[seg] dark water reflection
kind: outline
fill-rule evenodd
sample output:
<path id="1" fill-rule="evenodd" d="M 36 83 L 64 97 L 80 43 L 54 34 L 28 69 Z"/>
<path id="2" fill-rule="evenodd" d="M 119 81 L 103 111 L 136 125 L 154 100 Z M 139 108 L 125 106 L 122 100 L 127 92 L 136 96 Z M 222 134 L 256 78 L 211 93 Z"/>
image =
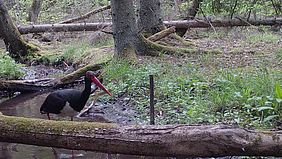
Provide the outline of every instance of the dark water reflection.
<path id="1" fill-rule="evenodd" d="M 72 158 L 72 154 L 71 150 L 61 149 L 57 149 L 56 148 L 54 152 L 51 147 L 45 147 L 28 145 L 8 143 L 0 143 L 0 159 L 63 159 Z M 47 119 L 46 115 L 42 115 L 39 113 L 39 109 L 44 100 L 49 93 L 41 94 L 35 93 L 33 94 L 27 94 L 21 95 L 9 100 L 0 103 L 0 111 L 5 115 L 18 116 L 25 117 L 42 118 Z M 157 157 L 142 157 L 138 156 L 118 155 L 113 154 L 111 155 L 103 153 L 94 152 L 78 151 L 74 151 L 75 158 L 80 159 L 108 159 L 106 158 L 120 159 L 155 158 Z"/>

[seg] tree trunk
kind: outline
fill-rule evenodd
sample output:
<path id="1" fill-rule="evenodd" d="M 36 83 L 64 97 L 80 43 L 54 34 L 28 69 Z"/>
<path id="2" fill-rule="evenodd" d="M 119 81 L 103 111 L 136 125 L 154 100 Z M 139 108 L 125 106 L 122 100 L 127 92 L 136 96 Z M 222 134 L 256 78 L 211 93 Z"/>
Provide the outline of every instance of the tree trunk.
<path id="1" fill-rule="evenodd" d="M 112 26 L 112 23 L 77 23 L 75 24 L 44 24 L 36 25 L 18 26 L 18 30 L 19 30 L 21 34 L 35 33 L 52 32 L 62 32 L 83 31 L 97 31 L 107 27 Z M 271 19 L 255 20 L 241 20 L 237 19 L 227 20 L 218 20 L 214 21 L 212 20 L 210 21 L 214 28 L 215 27 L 225 27 L 244 26 L 248 26 L 252 25 L 257 26 L 263 25 L 267 26 L 280 25 L 282 22 L 282 18 L 269 18 Z M 190 21 L 183 20 L 185 21 L 164 21 L 165 26 L 169 27 L 173 26 L 177 29 L 186 28 L 184 29 L 191 28 L 206 28 L 211 27 L 209 23 L 203 20 L 188 20 Z"/>
<path id="2" fill-rule="evenodd" d="M 200 5 L 203 0 L 193 0 L 192 5 L 188 8 L 187 13 L 186 20 L 190 20 L 194 19 L 197 14 L 199 10 Z M 180 36 L 184 36 L 187 31 L 187 29 L 183 28 L 180 29 L 179 27 L 178 29 L 176 29 L 177 34 Z"/>
<path id="3" fill-rule="evenodd" d="M 187 16 L 186 20 L 189 20 L 194 19 L 197 14 L 199 10 L 200 4 L 203 0 L 193 0 L 192 4 L 193 5 L 189 7 L 187 12 Z"/>
<path id="4" fill-rule="evenodd" d="M 134 155 L 157 156 L 192 157 L 210 157 L 233 156 L 271 156 L 282 157 L 282 131 L 258 131 L 248 130 L 236 127 L 221 125 L 191 126 L 187 125 L 141 126 L 136 125 L 130 126 L 120 126 L 112 124 L 89 122 L 54 121 L 19 117 L 12 117 L 0 115 L 0 142 L 7 142 L 18 143 L 42 146 L 47 146 L 77 150 L 96 151 L 108 153 L 114 153 Z"/>
<path id="5" fill-rule="evenodd" d="M 137 26 L 135 20 L 135 15 L 133 7 L 133 1 L 131 0 L 111 0 L 112 12 L 113 30 L 113 34 L 117 56 L 120 57 L 127 59 L 134 62 L 137 58 L 136 57 L 136 42 L 139 41 L 139 38 L 137 30 Z"/>
<path id="6" fill-rule="evenodd" d="M 147 38 L 149 40 L 153 42 L 157 41 L 175 32 L 175 27 L 171 27 L 169 28 L 168 28 L 157 33 Z"/>
<path id="7" fill-rule="evenodd" d="M 28 21 L 35 23 L 36 23 L 40 12 L 43 1 L 44 0 L 33 0 L 32 4 L 29 10 Z"/>
<path id="8" fill-rule="evenodd" d="M 38 48 L 34 47 L 31 46 L 26 43 L 20 34 L 17 28 L 14 24 L 11 18 L 8 13 L 6 6 L 4 4 L 3 0 L 0 0 L 0 38 L 2 38 L 3 39 L 6 46 L 6 48 L 10 55 L 12 57 L 16 60 L 22 62 L 24 61 L 26 56 L 33 51 L 38 50 Z"/>
<path id="9" fill-rule="evenodd" d="M 281 25 L 282 21 L 282 18 L 269 18 L 271 19 L 253 20 L 236 19 L 228 20 L 211 20 L 210 23 L 211 23 L 213 27 L 225 27 L 244 26 L 252 26 L 250 25 L 257 26 L 264 25 L 266 26 Z M 212 26 L 207 22 L 203 20 L 192 20 L 188 21 L 184 20 L 185 21 L 165 21 L 164 23 L 167 27 L 174 26 L 177 28 L 207 28 Z"/>
<path id="10" fill-rule="evenodd" d="M 149 36 L 150 36 L 164 29 L 164 25 L 162 21 L 161 15 L 160 0 L 149 0 L 151 1 L 145 0 L 140 0 L 140 6 L 139 13 L 138 26 L 139 30 L 143 30 L 142 31 L 146 37 Z"/>
<path id="11" fill-rule="evenodd" d="M 18 26 L 18 28 L 21 34 L 35 33 L 52 32 L 63 32 L 82 31 L 97 31 L 102 29 L 106 27 L 108 27 L 112 25 L 111 23 L 77 23 L 75 24 L 46 24 L 32 25 L 22 26 Z"/>

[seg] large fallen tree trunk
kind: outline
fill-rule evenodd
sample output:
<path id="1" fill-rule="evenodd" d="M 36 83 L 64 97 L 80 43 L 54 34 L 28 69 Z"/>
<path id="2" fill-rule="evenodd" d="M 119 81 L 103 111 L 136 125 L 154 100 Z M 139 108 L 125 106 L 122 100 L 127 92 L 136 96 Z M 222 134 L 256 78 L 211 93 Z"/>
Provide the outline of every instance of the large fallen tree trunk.
<path id="1" fill-rule="evenodd" d="M 211 21 L 210 23 L 203 20 L 192 20 L 186 21 L 188 20 L 180 21 L 164 21 L 164 24 L 168 27 L 175 26 L 176 29 L 183 28 L 204 28 L 211 27 L 210 25 L 211 23 L 213 27 L 221 27 L 242 26 L 247 26 L 252 25 L 256 26 L 263 25 L 270 25 L 268 26 L 277 25 L 282 25 L 282 18 L 278 18 L 274 19 L 254 20 L 252 20 L 246 21 L 237 19 L 216 21 Z M 96 31 L 112 25 L 111 23 L 79 23 L 75 24 L 46 24 L 36 25 L 18 26 L 18 30 L 19 30 L 21 34 L 35 33 L 46 32 L 57 32 L 78 31 Z"/>
<path id="2" fill-rule="evenodd" d="M 251 26 L 249 25 L 257 26 L 264 25 L 268 26 L 277 25 L 282 25 L 282 18 L 274 18 L 272 19 L 254 20 L 242 20 L 238 19 L 226 20 L 217 20 L 208 22 L 204 20 L 192 20 L 186 21 L 188 20 L 178 21 L 172 21 L 164 22 L 165 25 L 169 27 L 171 26 L 175 26 L 177 28 L 204 28 L 211 27 L 211 25 L 214 27 L 224 27 L 243 26 Z"/>
<path id="3" fill-rule="evenodd" d="M 18 26 L 19 32 L 22 34 L 34 33 L 53 32 L 64 32 L 83 31 L 97 31 L 105 28 L 106 27 L 111 26 L 111 23 L 78 23 L 74 24 L 48 24 L 32 25 L 22 26 Z"/>
<path id="4" fill-rule="evenodd" d="M 0 142 L 6 142 L 63 148 L 76 150 L 99 151 L 99 152 L 137 155 L 160 156 L 204 157 L 235 156 L 273 156 L 282 157 L 282 131 L 271 132 L 255 131 L 221 125 L 213 126 L 199 126 L 177 125 L 153 126 L 120 126 L 113 124 L 82 122 L 54 121 L 19 117 L 12 117 L 0 115 Z"/>

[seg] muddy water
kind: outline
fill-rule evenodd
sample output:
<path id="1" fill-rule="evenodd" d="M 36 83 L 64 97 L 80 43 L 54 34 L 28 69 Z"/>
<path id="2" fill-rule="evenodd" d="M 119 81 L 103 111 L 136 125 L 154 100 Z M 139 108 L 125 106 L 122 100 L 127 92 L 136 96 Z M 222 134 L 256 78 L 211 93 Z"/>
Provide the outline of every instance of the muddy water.
<path id="1" fill-rule="evenodd" d="M 44 147 L 18 144 L 4 143 L 0 143 L 0 159 L 63 159 L 72 158 L 71 154 L 72 154 L 71 150 L 59 149 L 55 149 L 55 151 L 49 147 Z M 42 118 L 47 119 L 46 115 L 42 115 L 39 113 L 39 109 L 44 100 L 49 93 L 34 93 L 32 94 L 26 94 L 20 95 L 12 99 L 0 103 L 0 111 L 5 115 L 18 116 L 25 117 Z M 89 120 L 107 122 L 115 122 L 123 124 L 127 124 L 134 123 L 134 118 L 137 114 L 132 110 L 128 109 L 124 104 L 117 102 L 113 104 L 107 104 L 97 103 L 94 108 L 90 110 L 90 113 L 79 119 L 74 120 Z M 132 156 L 111 154 L 111 155 L 103 153 L 92 152 L 78 151 L 74 151 L 75 158 L 82 159 L 105 159 L 109 158 L 124 159 L 145 158 L 138 156 Z M 50 116 L 56 120 L 70 120 L 68 119 L 60 119 L 56 116 Z"/>

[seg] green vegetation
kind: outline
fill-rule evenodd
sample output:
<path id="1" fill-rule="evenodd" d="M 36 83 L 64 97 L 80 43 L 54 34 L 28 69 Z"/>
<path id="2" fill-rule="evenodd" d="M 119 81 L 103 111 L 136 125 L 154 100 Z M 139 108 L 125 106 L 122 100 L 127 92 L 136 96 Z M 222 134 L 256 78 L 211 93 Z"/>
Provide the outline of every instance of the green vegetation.
<path id="1" fill-rule="evenodd" d="M 111 38 L 106 38 L 98 40 L 91 44 L 90 43 L 83 40 L 78 42 L 73 42 L 69 44 L 62 44 L 59 48 L 54 50 L 49 50 L 51 51 L 42 54 L 42 56 L 36 60 L 45 64 L 54 64 L 61 63 L 61 61 L 64 61 L 69 64 L 75 64 L 88 63 L 92 60 L 94 60 L 98 62 L 97 60 L 104 60 L 109 58 L 107 57 L 112 55 L 112 54 L 108 52 L 103 52 L 103 49 L 109 48 L 113 47 L 113 39 Z"/>
<path id="2" fill-rule="evenodd" d="M 277 60 L 278 62 L 279 60 L 281 65 L 282 63 L 282 48 L 281 48 L 277 50 L 276 53 L 275 57 Z"/>
<path id="3" fill-rule="evenodd" d="M 108 84 L 107 87 L 112 90 L 114 95 L 111 99 L 124 98 L 130 102 L 140 113 L 140 117 L 144 120 L 148 119 L 149 93 L 149 74 L 155 75 L 155 88 L 156 104 L 157 120 L 158 124 L 188 123 L 192 124 L 197 123 L 236 123 L 243 126 L 258 127 L 264 127 L 273 126 L 282 121 L 282 93 L 281 89 L 282 81 L 282 71 L 277 72 L 262 68 L 254 69 L 253 68 L 220 70 L 213 72 L 208 72 L 201 68 L 196 68 L 188 64 L 181 66 L 163 61 L 157 61 L 158 64 L 146 63 L 133 66 L 125 62 L 114 62 L 107 66 L 106 80 Z M 102 100 L 109 100 L 109 97 L 105 96 Z"/>
<path id="4" fill-rule="evenodd" d="M 266 32 L 258 34 L 253 34 L 249 36 L 248 36 L 246 40 L 249 41 L 249 42 L 254 44 L 260 42 L 272 43 L 276 43 L 281 37 L 278 35 L 274 34 L 270 32 Z"/>
<path id="5" fill-rule="evenodd" d="M 0 52 L 0 79 L 17 79 L 23 76 L 25 74 L 19 69 L 23 66 L 21 64 L 17 64 L 7 53 Z"/>

